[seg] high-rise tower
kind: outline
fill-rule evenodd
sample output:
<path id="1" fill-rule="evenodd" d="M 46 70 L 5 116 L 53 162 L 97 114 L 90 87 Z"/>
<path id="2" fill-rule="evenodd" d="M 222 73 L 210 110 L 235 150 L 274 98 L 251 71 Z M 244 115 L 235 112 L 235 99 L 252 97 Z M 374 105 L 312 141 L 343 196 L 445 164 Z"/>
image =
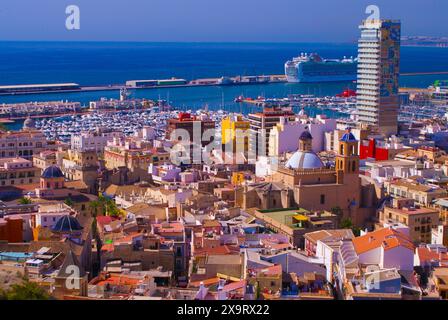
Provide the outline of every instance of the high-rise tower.
<path id="1" fill-rule="evenodd" d="M 357 91 L 357 110 L 358 120 L 362 123 L 370 125 L 377 128 L 379 132 L 389 136 L 397 133 L 397 128 L 399 104 L 399 73 L 400 51 L 401 24 L 399 21 L 387 20 L 365 20 L 360 27 L 361 31 L 361 36 L 358 43 L 358 68 Z"/>

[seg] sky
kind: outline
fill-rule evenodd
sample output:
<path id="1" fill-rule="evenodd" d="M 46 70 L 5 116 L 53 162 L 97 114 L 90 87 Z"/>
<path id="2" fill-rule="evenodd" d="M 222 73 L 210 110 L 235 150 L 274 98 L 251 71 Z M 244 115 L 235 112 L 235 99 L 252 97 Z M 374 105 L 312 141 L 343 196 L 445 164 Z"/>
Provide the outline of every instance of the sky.
<path id="1" fill-rule="evenodd" d="M 381 18 L 401 19 L 402 23 L 402 35 L 448 36 L 448 24 L 445 19 L 448 9 L 448 0 L 119 0 L 0 0 L 0 40 L 15 41 L 95 41 L 218 42 L 350 42 L 355 41 L 359 34 L 358 26 L 361 20 L 367 17 L 364 10 L 368 5 L 373 4 L 379 6 Z M 67 5 L 77 5 L 80 10 L 80 30 L 66 30 L 66 9 Z"/>

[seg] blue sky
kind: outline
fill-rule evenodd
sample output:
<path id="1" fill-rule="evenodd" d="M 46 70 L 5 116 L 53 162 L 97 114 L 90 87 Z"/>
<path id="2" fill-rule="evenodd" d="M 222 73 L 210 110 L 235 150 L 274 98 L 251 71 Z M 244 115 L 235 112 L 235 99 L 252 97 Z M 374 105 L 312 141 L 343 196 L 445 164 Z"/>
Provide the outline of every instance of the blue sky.
<path id="1" fill-rule="evenodd" d="M 358 26 L 361 20 L 366 17 L 364 12 L 367 5 L 376 4 L 381 8 L 381 17 L 386 18 L 402 19 L 403 35 L 417 35 L 448 36 L 448 25 L 446 18 L 448 7 L 448 0 L 207 0 L 22 0 L 0 0 L 0 40 L 12 40 L 115 41 L 216 41 L 295 42 L 341 42 L 354 41 L 359 33 Z M 69 31 L 65 28 L 65 7 L 72 4 L 78 5 L 81 11 L 81 30 Z"/>

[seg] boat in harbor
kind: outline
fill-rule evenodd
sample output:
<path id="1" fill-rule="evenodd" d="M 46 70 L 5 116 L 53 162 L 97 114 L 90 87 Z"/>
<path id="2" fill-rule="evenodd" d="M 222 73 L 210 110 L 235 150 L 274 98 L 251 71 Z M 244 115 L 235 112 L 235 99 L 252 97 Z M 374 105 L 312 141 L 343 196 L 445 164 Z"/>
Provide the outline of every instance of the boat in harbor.
<path id="1" fill-rule="evenodd" d="M 336 81 L 354 81 L 357 77 L 357 59 L 352 57 L 349 58 L 345 57 L 342 59 L 324 59 L 316 53 L 308 54 L 303 52 L 301 55 L 290 60 L 285 63 L 285 74 L 288 82 L 293 83 L 333 82 Z"/>

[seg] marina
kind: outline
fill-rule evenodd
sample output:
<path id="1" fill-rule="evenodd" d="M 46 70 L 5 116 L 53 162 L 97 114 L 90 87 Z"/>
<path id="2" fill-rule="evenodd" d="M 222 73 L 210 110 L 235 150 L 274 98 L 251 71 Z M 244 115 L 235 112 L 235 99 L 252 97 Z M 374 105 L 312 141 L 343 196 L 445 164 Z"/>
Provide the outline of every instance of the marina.
<path id="1" fill-rule="evenodd" d="M 157 107 L 150 110 L 108 112 L 93 112 L 81 115 L 73 115 L 54 118 L 36 120 L 35 125 L 36 129 L 41 130 L 48 140 L 59 140 L 63 142 L 69 142 L 71 138 L 72 134 L 82 132 L 92 132 L 106 129 L 112 132 L 122 132 L 128 137 L 144 127 L 153 127 L 158 138 L 164 138 L 167 120 L 178 117 L 179 111 L 160 111 Z M 196 115 L 206 114 L 210 119 L 219 123 L 228 113 L 223 111 L 211 112 L 205 110 L 189 111 L 190 113 Z"/>

